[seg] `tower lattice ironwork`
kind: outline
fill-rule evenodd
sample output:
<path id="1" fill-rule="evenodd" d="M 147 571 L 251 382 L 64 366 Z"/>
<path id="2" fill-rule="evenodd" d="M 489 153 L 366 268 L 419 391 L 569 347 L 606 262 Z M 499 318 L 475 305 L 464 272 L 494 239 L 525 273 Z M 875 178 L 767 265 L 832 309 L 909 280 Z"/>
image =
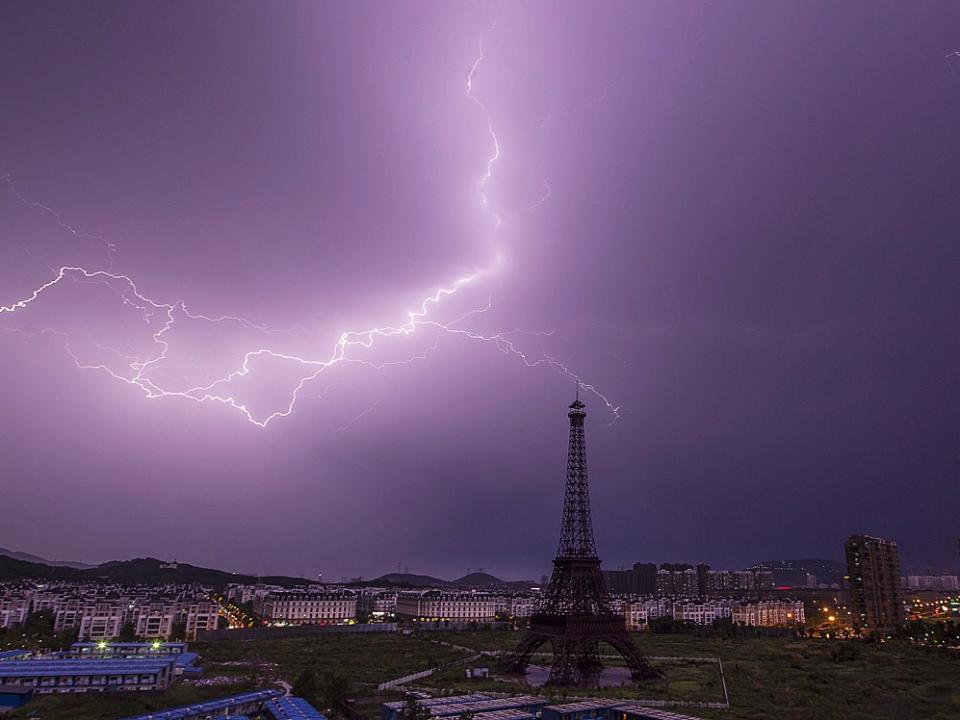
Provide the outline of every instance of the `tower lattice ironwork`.
<path id="1" fill-rule="evenodd" d="M 524 674 L 535 651 L 548 642 L 552 646 L 553 662 L 548 681 L 550 685 L 596 685 L 602 668 L 599 646 L 602 641 L 611 646 L 624 658 L 634 680 L 652 679 L 662 676 L 649 663 L 627 633 L 623 615 L 613 614 L 595 545 L 590 506 L 584 436 L 585 406 L 578 398 L 569 407 L 568 415 L 570 424 L 565 495 L 559 546 L 550 583 L 523 639 L 507 660 L 508 670 Z"/>

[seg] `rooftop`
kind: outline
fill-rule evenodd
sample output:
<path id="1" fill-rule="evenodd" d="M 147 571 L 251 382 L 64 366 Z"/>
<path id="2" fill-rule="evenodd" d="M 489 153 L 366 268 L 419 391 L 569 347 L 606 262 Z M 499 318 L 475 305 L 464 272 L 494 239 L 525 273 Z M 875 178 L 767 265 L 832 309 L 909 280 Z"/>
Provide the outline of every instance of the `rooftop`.
<path id="1" fill-rule="evenodd" d="M 263 711 L 277 720 L 327 720 L 324 716 L 304 699 L 299 697 L 286 697 L 264 703 Z"/>
<path id="2" fill-rule="evenodd" d="M 672 712 L 645 706 L 635 702 L 633 703 L 626 703 L 618 707 L 618 711 L 634 715 L 647 720 L 697 720 L 697 718 Z"/>
<path id="3" fill-rule="evenodd" d="M 620 705 L 624 705 L 627 701 L 620 699 L 597 699 L 564 704 L 550 705 L 546 709 L 560 713 L 571 713 L 588 711 L 595 709 L 615 707 Z"/>
<path id="4" fill-rule="evenodd" d="M 173 666 L 175 660 L 172 656 L 156 658 L 136 658 L 93 660 L 61 659 L 11 660 L 0 663 L 0 678 L 78 675 L 115 675 L 148 674 L 163 672 Z"/>
<path id="5" fill-rule="evenodd" d="M 14 649 L 16 650 L 0 651 L 0 661 L 7 661 L 15 658 L 19 658 L 31 654 L 31 651 L 23 649 Z"/>
<path id="6" fill-rule="evenodd" d="M 471 703 L 492 699 L 489 695 L 478 693 L 455 696 L 437 697 L 421 699 L 416 700 L 421 707 L 431 707 L 441 705 Z M 392 710 L 400 710 L 406 705 L 406 701 L 395 701 L 384 704 L 386 707 Z"/>
<path id="7" fill-rule="evenodd" d="M 221 698 L 203 703 L 164 710 L 129 718 L 126 720 L 179 720 L 196 716 L 212 715 L 236 706 L 244 705 L 253 702 L 267 702 L 283 696 L 283 692 L 276 690 L 262 690 Z"/>

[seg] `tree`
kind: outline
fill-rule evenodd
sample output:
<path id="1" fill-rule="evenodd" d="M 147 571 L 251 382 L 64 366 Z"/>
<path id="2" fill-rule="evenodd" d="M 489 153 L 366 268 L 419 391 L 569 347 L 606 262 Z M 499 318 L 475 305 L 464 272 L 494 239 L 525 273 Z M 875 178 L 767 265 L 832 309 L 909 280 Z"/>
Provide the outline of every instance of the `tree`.
<path id="1" fill-rule="evenodd" d="M 134 625 L 131 621 L 122 626 L 116 640 L 123 642 L 133 642 L 137 641 L 136 630 Z"/>
<path id="2" fill-rule="evenodd" d="M 335 671 L 328 671 L 324 673 L 318 687 L 318 693 L 325 706 L 329 708 L 332 714 L 339 715 L 342 707 L 347 698 L 349 691 L 349 686 L 345 677 Z"/>
<path id="3" fill-rule="evenodd" d="M 319 682 L 315 671 L 311 669 L 305 669 L 300 675 L 295 682 L 292 689 L 294 695 L 301 697 L 313 706 L 320 706 L 319 697 Z"/>
<path id="4" fill-rule="evenodd" d="M 416 697 L 412 694 L 408 694 L 405 699 L 406 703 L 400 714 L 401 720 L 426 720 L 431 717 L 430 711 L 419 704 Z"/>

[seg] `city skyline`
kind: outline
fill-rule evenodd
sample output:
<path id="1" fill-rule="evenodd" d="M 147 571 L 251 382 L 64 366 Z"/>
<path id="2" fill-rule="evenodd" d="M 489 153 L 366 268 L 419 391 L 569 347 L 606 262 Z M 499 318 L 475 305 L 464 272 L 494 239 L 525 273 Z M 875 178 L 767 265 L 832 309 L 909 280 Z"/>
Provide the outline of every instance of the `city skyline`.
<path id="1" fill-rule="evenodd" d="M 453 579 L 472 566 L 508 579 L 539 578 L 554 553 L 564 480 L 565 418 L 577 379 L 591 416 L 588 443 L 596 537 L 607 570 L 649 559 L 741 568 L 775 558 L 843 558 L 843 541 L 856 532 L 897 540 L 902 566 L 957 567 L 960 501 L 948 488 L 957 466 L 958 386 L 956 183 L 960 57 L 960 7 L 940 2 L 917 9 L 896 2 L 776 6 L 475 4 L 325 5 L 79 4 L 14 2 L 0 10 L 0 59 L 12 70 L 0 82 L 12 109 L 0 121 L 0 381 L 6 406 L 0 418 L 0 547 L 91 563 L 146 556 L 251 573 L 375 577 L 397 566 Z"/>

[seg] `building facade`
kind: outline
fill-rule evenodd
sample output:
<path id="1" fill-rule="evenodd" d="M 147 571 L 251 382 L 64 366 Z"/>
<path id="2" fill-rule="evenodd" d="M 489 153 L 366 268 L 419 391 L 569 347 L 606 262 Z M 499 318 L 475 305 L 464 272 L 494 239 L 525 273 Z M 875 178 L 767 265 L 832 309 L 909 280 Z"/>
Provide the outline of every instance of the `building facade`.
<path id="1" fill-rule="evenodd" d="M 493 596 L 480 592 L 462 592 L 431 589 L 419 591 L 405 591 L 398 594 L 396 614 L 401 618 L 425 622 L 491 622 L 495 620 L 496 612 L 496 602 Z"/>
<path id="2" fill-rule="evenodd" d="M 753 603 L 738 603 L 732 606 L 730 617 L 734 623 L 748 626 L 767 627 L 790 626 L 796 624 L 802 624 L 805 620 L 804 606 L 802 601 L 782 600 L 766 600 Z"/>
<path id="3" fill-rule="evenodd" d="M 845 547 L 848 571 L 851 607 L 854 625 L 865 631 L 891 631 L 903 624 L 905 617 L 900 578 L 900 564 L 896 542 L 866 535 L 853 535 L 847 541 Z"/>
<path id="4" fill-rule="evenodd" d="M 271 592 L 253 604 L 262 618 L 271 623 L 280 625 L 285 624 L 301 625 L 316 624 L 346 624 L 356 620 L 357 598 L 356 593 L 348 590 L 281 590 Z"/>

